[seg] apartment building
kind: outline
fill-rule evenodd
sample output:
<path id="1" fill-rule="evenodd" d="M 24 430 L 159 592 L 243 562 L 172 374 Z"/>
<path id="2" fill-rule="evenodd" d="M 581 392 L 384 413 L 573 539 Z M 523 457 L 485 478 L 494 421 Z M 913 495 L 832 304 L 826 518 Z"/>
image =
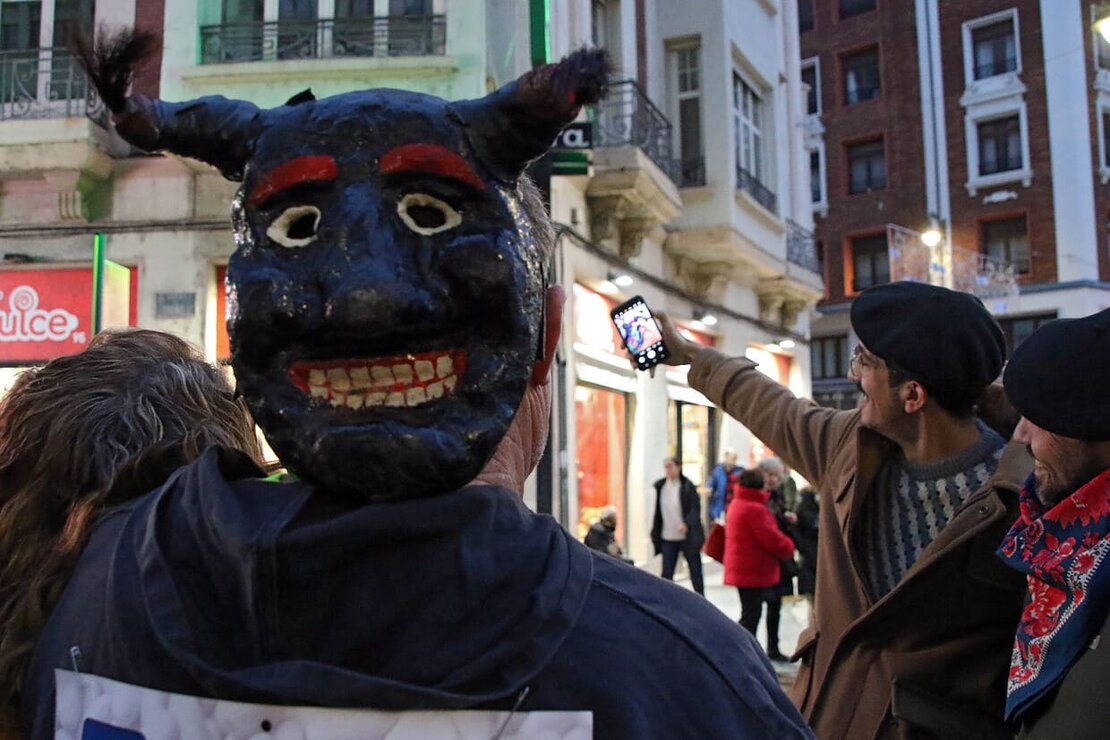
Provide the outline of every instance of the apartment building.
<path id="1" fill-rule="evenodd" d="M 972 0 L 954 4 L 931 0 L 801 0 L 799 14 L 803 77 L 807 85 L 807 142 L 810 149 L 811 195 L 826 292 L 813 325 L 813 385 L 815 398 L 831 406 L 854 406 L 854 385 L 844 378 L 853 343 L 847 313 L 853 295 L 867 287 L 890 280 L 916 279 L 978 293 L 1002 324 L 1010 350 L 1047 319 L 1087 315 L 1110 305 L 1110 203 L 1107 139 L 1110 94 L 1107 45 L 1091 28 L 1097 3 L 1053 0 Z"/>
<path id="2" fill-rule="evenodd" d="M 67 28 L 102 23 L 137 26 L 162 37 L 160 55 L 136 75 L 138 89 L 174 102 L 216 93 L 274 107 L 307 87 L 318 97 L 369 87 L 405 88 L 453 99 L 478 97 L 540 63 L 586 44 L 608 47 L 619 71 L 609 100 L 584 115 L 536 172 L 548 191 L 561 246 L 552 269 L 570 297 L 555 377 L 556 397 L 549 453 L 525 492 L 528 503 L 581 530 L 605 504 L 619 507 L 623 541 L 637 559 L 648 558 L 652 489 L 666 455 L 680 455 L 687 475 L 700 485 L 726 446 L 751 463 L 771 452 L 687 385 L 683 370 L 662 370 L 653 377 L 630 370 L 607 312 L 634 293 L 676 318 L 694 339 L 748 357 L 803 396 L 809 392 L 809 310 L 824 293 L 813 245 L 796 0 L 694 0 L 680 4 L 655 0 L 149 0 L 0 0 L 0 314 L 0 331 L 12 320 L 54 315 L 58 329 L 0 342 L 0 364 L 9 379 L 23 366 L 79 349 L 91 334 L 92 271 L 98 256 L 112 264 L 101 289 L 110 321 L 169 330 L 200 344 L 215 361 L 228 359 L 224 267 L 233 248 L 228 212 L 235 186 L 209 167 L 187 158 L 137 153 L 114 135 L 101 105 L 61 42 Z"/>

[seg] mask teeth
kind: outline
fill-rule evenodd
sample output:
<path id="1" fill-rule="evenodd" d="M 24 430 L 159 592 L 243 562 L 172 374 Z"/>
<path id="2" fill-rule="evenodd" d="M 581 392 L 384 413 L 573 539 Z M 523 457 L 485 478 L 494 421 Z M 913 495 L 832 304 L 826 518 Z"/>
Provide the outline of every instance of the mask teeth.
<path id="1" fill-rule="evenodd" d="M 316 363 L 297 363 L 290 371 L 290 377 L 294 384 L 313 398 L 325 401 L 338 408 L 344 407 L 356 410 L 374 407 L 416 407 L 451 395 L 457 386 L 459 375 L 465 371 L 465 355 L 462 351 L 425 353 L 371 361 L 353 361 Z"/>

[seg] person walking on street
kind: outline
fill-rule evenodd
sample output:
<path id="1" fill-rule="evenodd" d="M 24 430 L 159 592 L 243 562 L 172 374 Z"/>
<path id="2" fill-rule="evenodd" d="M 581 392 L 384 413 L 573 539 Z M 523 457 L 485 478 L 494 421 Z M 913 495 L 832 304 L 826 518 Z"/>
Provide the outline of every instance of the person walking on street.
<path id="1" fill-rule="evenodd" d="M 1015 636 L 1007 692 L 1006 717 L 1017 726 L 1019 738 L 1085 740 L 1106 737 L 1110 726 L 1110 705 L 1103 699 L 1110 670 L 1110 566 L 1105 555 L 1110 548 L 1110 390 L 1105 381 L 1110 375 L 1110 308 L 1087 318 L 1054 321 L 1040 328 L 1018 347 L 1006 369 L 1004 382 L 1007 395 L 1022 416 L 1013 440 L 1027 446 L 1036 463 L 1021 492 L 1021 514 L 998 551 L 1005 562 L 1027 578 L 1028 598 Z"/>
<path id="2" fill-rule="evenodd" d="M 651 537 L 656 554 L 662 554 L 662 577 L 667 580 L 673 580 L 678 554 L 682 553 L 688 565 L 693 588 L 699 594 L 704 595 L 704 587 L 701 560 L 701 548 L 705 540 L 705 534 L 701 522 L 700 501 L 694 484 L 681 473 L 679 461 L 674 456 L 664 459 L 665 476 L 654 483 L 656 503 Z"/>
<path id="3" fill-rule="evenodd" d="M 738 486 L 726 513 L 725 568 L 724 583 L 738 588 L 741 604 L 740 624 L 755 635 L 764 603 L 770 603 L 773 599 L 769 591 L 777 591 L 780 578 L 780 562 L 794 552 L 794 542 L 780 530 L 768 505 L 769 493 L 765 488 L 764 478 L 760 470 L 746 470 L 741 474 Z M 786 658 L 778 651 L 777 634 L 772 638 L 770 630 L 770 612 L 768 612 L 768 658 L 781 662 Z"/>
<path id="4" fill-rule="evenodd" d="M 709 520 L 707 524 L 711 524 L 724 516 L 726 505 L 739 475 L 744 470 L 737 465 L 737 455 L 734 449 L 730 448 L 725 450 L 722 462 L 714 467 L 706 484 L 710 492 L 707 507 Z"/>
<path id="5" fill-rule="evenodd" d="M 1004 707 L 1011 648 L 1025 590 L 1022 578 L 1005 567 L 992 553 L 1018 514 L 1018 492 L 1033 463 L 1023 445 L 1010 444 L 975 417 L 976 404 L 1003 367 L 1005 344 L 1001 328 L 978 299 L 968 294 L 919 283 L 897 282 L 866 289 L 851 303 L 850 320 L 858 340 L 849 369 L 862 397 L 858 409 L 846 411 L 820 407 L 761 373 L 755 363 L 743 357 L 731 358 L 685 339 L 664 313 L 659 317 L 672 364 L 690 363 L 689 384 L 745 426 L 821 492 L 815 624 L 801 634 L 795 656 L 802 662 L 791 696 L 819 738 L 1005 737 Z"/>

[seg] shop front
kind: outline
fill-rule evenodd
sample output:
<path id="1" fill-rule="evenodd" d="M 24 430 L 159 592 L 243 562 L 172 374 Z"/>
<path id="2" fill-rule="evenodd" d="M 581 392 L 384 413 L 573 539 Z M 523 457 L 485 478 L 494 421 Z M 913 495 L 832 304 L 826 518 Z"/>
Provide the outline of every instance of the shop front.
<path id="1" fill-rule="evenodd" d="M 578 494 L 578 516 L 574 533 L 581 539 L 605 506 L 615 507 L 618 519 L 617 540 L 624 546 L 627 520 L 627 482 L 630 421 L 636 382 L 609 314 L 616 302 L 579 284 L 573 287 L 574 365 L 576 381 L 574 392 L 575 453 L 573 462 Z"/>
<path id="2" fill-rule="evenodd" d="M 23 369 L 52 359 L 81 351 L 94 334 L 94 285 L 93 266 L 88 263 L 66 263 L 48 264 L 33 263 L 24 265 L 8 265 L 0 268 L 0 393 L 6 392 Z M 100 327 L 135 326 L 137 285 L 132 269 L 107 262 L 103 275 Z"/>

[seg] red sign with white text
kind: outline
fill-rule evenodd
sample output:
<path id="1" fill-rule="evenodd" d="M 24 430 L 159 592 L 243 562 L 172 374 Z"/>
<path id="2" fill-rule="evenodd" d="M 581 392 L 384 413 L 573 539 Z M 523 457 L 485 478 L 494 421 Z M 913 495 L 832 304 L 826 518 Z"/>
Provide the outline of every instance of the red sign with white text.
<path id="1" fill-rule="evenodd" d="M 0 271 L 0 364 L 13 364 L 47 360 L 81 351 L 91 337 L 92 271 L 89 266 L 39 269 L 13 269 Z"/>

